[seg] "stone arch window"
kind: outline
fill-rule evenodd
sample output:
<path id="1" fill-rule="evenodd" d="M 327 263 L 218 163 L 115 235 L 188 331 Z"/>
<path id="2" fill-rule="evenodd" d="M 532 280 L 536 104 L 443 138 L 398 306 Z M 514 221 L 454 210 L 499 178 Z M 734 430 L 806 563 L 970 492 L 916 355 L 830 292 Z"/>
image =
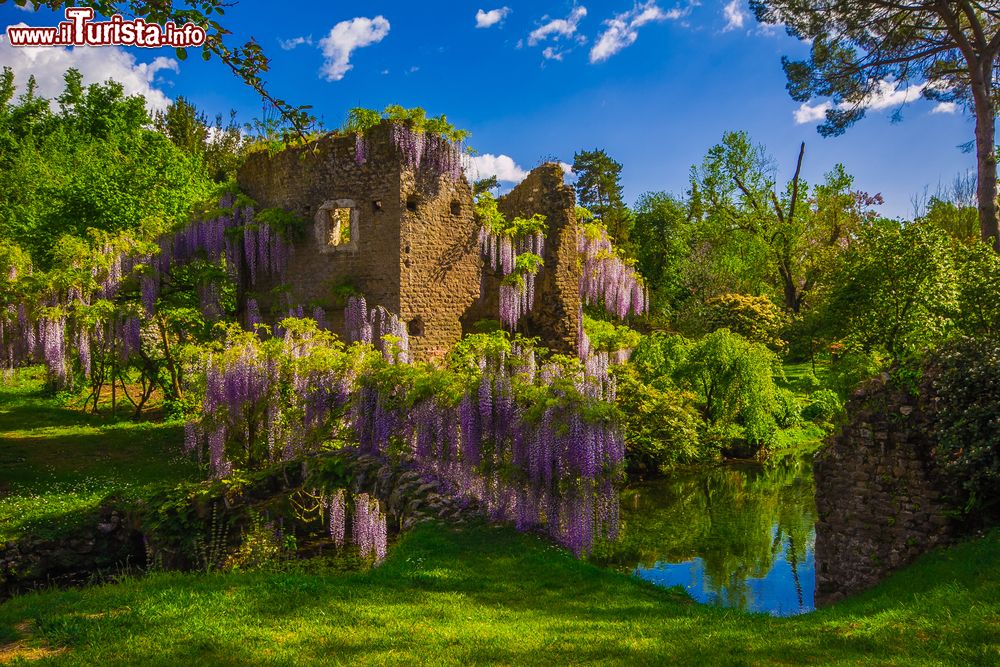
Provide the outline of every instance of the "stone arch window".
<path id="1" fill-rule="evenodd" d="M 407 324 L 407 332 L 409 337 L 418 337 L 424 335 L 424 324 L 422 319 L 418 316 L 410 320 Z"/>
<path id="2" fill-rule="evenodd" d="M 356 250 L 358 243 L 358 210 L 354 201 L 349 199 L 326 200 L 318 209 L 314 219 L 314 229 L 318 246 L 321 253 L 331 253 L 343 250 Z"/>
<path id="3" fill-rule="evenodd" d="M 412 212 L 416 212 L 419 204 L 419 199 L 418 195 L 414 194 L 409 194 L 406 199 L 406 206 L 407 210 Z"/>

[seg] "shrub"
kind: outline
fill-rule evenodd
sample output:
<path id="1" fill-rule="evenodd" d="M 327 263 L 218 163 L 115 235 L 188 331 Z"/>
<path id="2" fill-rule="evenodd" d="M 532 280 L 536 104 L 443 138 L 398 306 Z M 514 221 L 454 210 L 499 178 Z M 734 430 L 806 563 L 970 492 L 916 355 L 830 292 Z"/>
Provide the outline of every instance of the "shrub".
<path id="1" fill-rule="evenodd" d="M 774 415 L 775 421 L 780 428 L 788 428 L 799 424 L 802 420 L 802 411 L 797 398 L 794 393 L 787 389 L 782 388 L 777 390 L 776 396 L 776 409 Z"/>
<path id="2" fill-rule="evenodd" d="M 878 355 L 863 352 L 859 350 L 853 350 L 836 355 L 832 361 L 827 379 L 827 385 L 838 393 L 840 397 L 846 399 L 861 382 L 878 374 L 882 367 L 882 361 Z"/>
<path id="3" fill-rule="evenodd" d="M 766 297 L 730 293 L 711 298 L 705 302 L 707 322 L 712 330 L 725 328 L 751 341 L 764 344 L 773 349 L 782 349 L 786 343 L 780 336 L 780 332 L 786 326 L 787 321 L 782 310 Z"/>
<path id="4" fill-rule="evenodd" d="M 676 372 L 686 358 L 691 342 L 682 336 L 658 331 L 643 337 L 630 358 L 631 365 L 638 372 L 640 377 L 644 382 L 662 384 L 664 380 L 669 384 L 673 383 Z"/>
<path id="5" fill-rule="evenodd" d="M 635 372 L 625 372 L 620 375 L 617 402 L 624 416 L 626 451 L 629 467 L 634 470 L 650 470 L 662 472 L 677 464 L 693 463 L 717 458 L 719 449 L 704 445 L 698 435 L 703 422 L 694 406 L 694 394 L 671 388 L 658 388 L 641 381 Z"/>
<path id="6" fill-rule="evenodd" d="M 808 405 L 803 409 L 801 415 L 803 419 L 821 425 L 831 425 L 843 412 L 843 404 L 838 394 L 830 389 L 821 389 L 810 394 Z"/>
<path id="7" fill-rule="evenodd" d="M 736 425 L 742 429 L 742 436 L 751 447 L 759 450 L 769 442 L 776 428 L 774 414 L 777 408 L 777 388 L 774 383 L 773 372 L 778 358 L 762 344 L 751 342 L 725 328 L 705 336 L 693 344 L 685 361 L 678 370 L 678 375 L 698 396 L 704 417 L 709 426 L 720 428 Z"/>
<path id="8" fill-rule="evenodd" d="M 937 354 L 925 376 L 933 397 L 931 422 L 938 460 L 962 491 L 966 512 L 995 521 L 1000 515 L 1000 342 L 995 338 L 963 338 L 947 346 Z"/>

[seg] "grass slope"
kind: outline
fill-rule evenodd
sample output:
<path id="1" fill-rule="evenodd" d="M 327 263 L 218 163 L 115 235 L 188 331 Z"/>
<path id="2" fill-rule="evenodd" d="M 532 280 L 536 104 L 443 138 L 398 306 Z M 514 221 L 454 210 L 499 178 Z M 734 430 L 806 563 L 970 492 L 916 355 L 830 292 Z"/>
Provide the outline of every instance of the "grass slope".
<path id="1" fill-rule="evenodd" d="M 796 618 L 779 619 L 696 605 L 679 593 L 657 589 L 637 579 L 583 563 L 536 537 L 501 528 L 479 526 L 456 530 L 433 524 L 413 531 L 396 544 L 383 566 L 366 573 L 328 575 L 295 573 L 162 574 L 76 591 L 51 591 L 13 599 L 0 607 L 0 643 L 8 642 L 8 655 L 33 651 L 47 663 L 64 665 L 325 664 L 541 664 L 564 663 L 673 664 L 996 664 L 1000 657 L 1000 588 L 994 567 L 1000 557 L 1000 534 L 930 554 L 874 591 L 826 610 Z"/>
<path id="2" fill-rule="evenodd" d="M 164 573 L 78 590 L 52 590 L 16 598 L 0 605 L 0 664 L 114 665 L 477 664 L 609 663 L 614 664 L 997 664 L 1000 660 L 1000 532 L 931 554 L 873 591 L 826 610 L 795 618 L 782 619 L 696 605 L 680 592 L 660 590 L 637 579 L 583 562 L 540 538 L 497 527 L 427 525 L 404 535 L 381 567 L 368 572 L 304 571 L 195 574 Z M 16 536 L 54 522 L 55 529 L 90 508 L 109 490 L 140 491 L 198 474 L 193 465 L 176 459 L 179 428 L 170 425 L 112 424 L 65 409 L 59 401 L 43 397 L 37 377 L 0 390 L 0 484 L 10 485 L 0 503 L 0 535 Z"/>
<path id="3" fill-rule="evenodd" d="M 9 540 L 27 533 L 44 535 L 62 530 L 79 521 L 109 493 L 136 494 L 144 493 L 154 486 L 199 477 L 195 463 L 181 457 L 179 445 L 183 438 L 180 423 L 119 422 L 68 408 L 60 398 L 45 396 L 41 368 L 20 371 L 15 382 L 7 385 L 0 383 L 0 541 Z"/>

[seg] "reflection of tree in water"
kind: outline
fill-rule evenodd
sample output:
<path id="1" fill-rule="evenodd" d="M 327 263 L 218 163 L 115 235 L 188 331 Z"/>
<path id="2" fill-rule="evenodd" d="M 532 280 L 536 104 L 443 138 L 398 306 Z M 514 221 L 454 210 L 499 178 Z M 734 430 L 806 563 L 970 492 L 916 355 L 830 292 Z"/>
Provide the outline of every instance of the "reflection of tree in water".
<path id="1" fill-rule="evenodd" d="M 790 566 L 800 607 L 803 595 L 797 567 L 804 559 L 816 518 L 810 458 L 790 457 L 771 462 L 765 466 L 747 464 L 722 466 L 674 474 L 667 478 L 625 490 L 622 497 L 621 539 L 617 544 L 603 545 L 594 553 L 597 560 L 630 568 L 635 566 L 652 567 L 658 562 L 682 562 L 698 557 L 703 559 L 708 588 L 732 605 L 745 607 L 753 600 L 746 579 L 763 577 L 769 572 L 783 549 Z"/>

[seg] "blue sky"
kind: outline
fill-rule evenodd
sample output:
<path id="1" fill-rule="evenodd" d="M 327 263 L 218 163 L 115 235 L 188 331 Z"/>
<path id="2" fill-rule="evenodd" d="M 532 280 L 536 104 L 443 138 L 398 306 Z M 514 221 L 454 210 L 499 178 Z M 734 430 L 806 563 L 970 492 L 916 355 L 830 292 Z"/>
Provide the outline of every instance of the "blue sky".
<path id="1" fill-rule="evenodd" d="M 242 0 L 223 17 L 235 43 L 255 36 L 272 59 L 268 82 L 275 95 L 297 104 L 311 104 L 329 128 L 339 125 L 350 106 L 382 107 L 391 103 L 423 107 L 472 132 L 470 144 L 483 154 L 509 157 L 513 162 L 486 160 L 510 179 L 548 158 L 572 163 L 573 151 L 601 147 L 623 164 L 623 186 L 629 204 L 647 190 L 685 191 L 689 169 L 728 129 L 744 129 L 773 153 L 782 176 L 790 176 L 800 141 L 807 142 L 804 177 L 814 183 L 837 162 L 844 163 L 860 189 L 885 195 L 887 215 L 911 215 L 911 197 L 930 185 L 931 192 L 974 165 L 974 158 L 957 147 L 973 138 L 973 121 L 960 109 L 945 109 L 920 98 L 917 92 L 894 91 L 891 83 L 865 119 L 839 138 L 824 139 L 815 132 L 816 122 L 798 122 L 811 114 L 787 96 L 780 56 L 804 57 L 808 48 L 777 29 L 762 30 L 741 0 L 635 3 L 631 0 L 466 3 L 428 0 L 418 3 L 381 0 L 323 3 L 322 7 Z M 236 110 L 243 121 L 260 114 L 261 103 L 218 62 L 203 62 L 196 56 L 178 63 L 171 50 L 151 51 L 105 47 L 72 51 L 55 48 L 27 50 L 12 48 L 1 38 L 0 65 L 12 65 L 22 84 L 29 72 L 38 76 L 43 93 L 55 95 L 66 66 L 77 66 L 88 80 L 122 79 L 130 92 L 143 92 L 157 105 L 182 94 L 210 115 Z M 49 11 L 27 12 L 7 4 L 0 6 L 2 24 L 54 25 L 59 17 Z M 902 109 L 902 123 L 890 121 L 895 110 Z"/>

